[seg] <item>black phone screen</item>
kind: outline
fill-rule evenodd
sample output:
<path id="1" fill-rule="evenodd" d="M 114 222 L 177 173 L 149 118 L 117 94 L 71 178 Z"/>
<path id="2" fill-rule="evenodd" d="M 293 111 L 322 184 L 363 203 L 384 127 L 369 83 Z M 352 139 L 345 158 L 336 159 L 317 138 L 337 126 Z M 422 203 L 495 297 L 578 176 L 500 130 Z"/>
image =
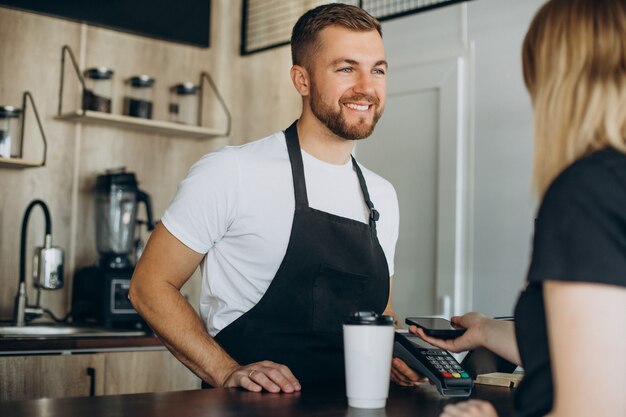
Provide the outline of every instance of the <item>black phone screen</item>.
<path id="1" fill-rule="evenodd" d="M 466 330 L 466 329 L 442 318 L 422 317 L 410 317 L 405 320 L 408 325 L 415 325 L 423 329 L 427 335 L 443 339 L 452 339 L 461 336 Z"/>
<path id="2" fill-rule="evenodd" d="M 407 318 L 407 323 L 416 325 L 425 329 L 434 330 L 466 330 L 461 326 L 459 326 L 445 319 L 441 318 L 412 317 L 414 318 Z"/>

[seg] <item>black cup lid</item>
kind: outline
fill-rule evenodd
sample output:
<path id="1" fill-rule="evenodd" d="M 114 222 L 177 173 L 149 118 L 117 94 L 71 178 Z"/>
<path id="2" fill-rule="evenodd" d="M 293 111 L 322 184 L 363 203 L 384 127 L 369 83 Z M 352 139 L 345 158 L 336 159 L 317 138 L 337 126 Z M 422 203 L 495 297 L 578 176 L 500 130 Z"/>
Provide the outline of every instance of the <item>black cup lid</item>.
<path id="1" fill-rule="evenodd" d="M 114 172 L 107 172 L 106 174 L 98 176 L 96 182 L 96 190 L 101 191 L 108 192 L 112 186 L 124 186 L 136 189 L 138 186 L 138 184 L 134 173 L 126 172 L 122 169 Z"/>
<path id="2" fill-rule="evenodd" d="M 84 75 L 89 78 L 97 80 L 106 80 L 112 78 L 114 71 L 106 67 L 94 67 L 96 68 L 91 68 L 84 71 Z"/>
<path id="3" fill-rule="evenodd" d="M 191 82 L 185 82 L 173 86 L 169 89 L 173 92 L 179 95 L 187 95 L 196 94 L 200 87 Z"/>
<path id="4" fill-rule="evenodd" d="M 373 311 L 359 311 L 350 315 L 350 317 L 346 320 L 345 324 L 350 325 L 395 325 L 395 321 L 392 316 L 379 315 Z"/>
<path id="5" fill-rule="evenodd" d="M 139 75 L 131 77 L 127 80 L 130 85 L 134 87 L 149 87 L 153 86 L 155 82 L 154 78 L 148 75 L 142 74 L 143 75 Z"/>
<path id="6" fill-rule="evenodd" d="M 21 113 L 21 109 L 13 106 L 7 105 L 0 105 L 0 118 L 6 119 L 9 118 L 17 118 L 19 117 Z"/>

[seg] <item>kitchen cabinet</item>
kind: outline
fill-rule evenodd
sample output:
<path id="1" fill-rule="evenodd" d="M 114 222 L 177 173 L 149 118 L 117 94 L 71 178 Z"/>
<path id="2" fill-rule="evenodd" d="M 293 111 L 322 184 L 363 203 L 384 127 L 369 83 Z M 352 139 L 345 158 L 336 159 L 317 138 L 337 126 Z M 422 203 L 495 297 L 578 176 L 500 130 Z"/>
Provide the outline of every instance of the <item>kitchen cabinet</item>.
<path id="1" fill-rule="evenodd" d="M 0 401 L 45 398 L 75 397 L 79 396 L 100 395 L 171 391 L 195 389 L 200 388 L 200 380 L 177 360 L 168 350 L 149 351 L 107 352 L 84 354 L 12 356 L 0 356 Z"/>
<path id="2" fill-rule="evenodd" d="M 104 395 L 105 356 L 100 354 L 86 354 L 84 355 L 52 355 L 12 356 L 0 357 L 0 401 L 31 399 L 47 397 L 48 398 L 89 396 L 92 389 L 95 395 Z"/>
<path id="3" fill-rule="evenodd" d="M 105 386 L 104 391 L 105 395 L 186 390 L 200 388 L 201 381 L 168 351 L 150 351 L 148 352 L 119 352 L 106 354 Z"/>

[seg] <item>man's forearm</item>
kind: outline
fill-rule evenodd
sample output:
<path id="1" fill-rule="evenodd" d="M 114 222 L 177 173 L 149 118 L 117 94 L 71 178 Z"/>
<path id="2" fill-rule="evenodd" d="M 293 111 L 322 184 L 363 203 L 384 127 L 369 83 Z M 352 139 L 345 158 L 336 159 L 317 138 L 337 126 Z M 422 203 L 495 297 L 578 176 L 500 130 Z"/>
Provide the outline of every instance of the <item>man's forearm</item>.
<path id="1" fill-rule="evenodd" d="M 179 360 L 200 378 L 214 386 L 221 386 L 229 375 L 238 365 L 219 345 L 207 332 L 200 318 L 192 307 L 174 286 L 163 283 L 156 285 L 152 282 L 147 285 L 132 285 L 130 294 L 132 303 L 135 308 L 157 334 L 172 353 Z"/>

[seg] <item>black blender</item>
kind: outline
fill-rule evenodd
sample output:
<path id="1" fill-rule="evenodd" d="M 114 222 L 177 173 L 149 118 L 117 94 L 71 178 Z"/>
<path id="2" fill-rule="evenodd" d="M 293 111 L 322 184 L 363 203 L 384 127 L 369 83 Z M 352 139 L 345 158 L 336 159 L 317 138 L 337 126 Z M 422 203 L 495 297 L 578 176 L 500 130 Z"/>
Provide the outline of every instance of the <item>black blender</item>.
<path id="1" fill-rule="evenodd" d="M 101 325 L 107 327 L 134 328 L 142 328 L 144 324 L 140 317 L 133 308 L 128 298 L 129 287 L 135 264 L 140 254 L 140 241 L 135 236 L 135 226 L 141 222 L 137 220 L 139 202 L 145 205 L 147 219 L 145 223 L 149 231 L 154 230 L 150 196 L 138 188 L 138 184 L 134 173 L 127 172 L 122 168 L 97 177 L 96 188 L 96 229 L 97 249 L 100 255 L 97 264 L 79 270 L 74 274 L 72 301 L 72 314 L 74 322 Z"/>

